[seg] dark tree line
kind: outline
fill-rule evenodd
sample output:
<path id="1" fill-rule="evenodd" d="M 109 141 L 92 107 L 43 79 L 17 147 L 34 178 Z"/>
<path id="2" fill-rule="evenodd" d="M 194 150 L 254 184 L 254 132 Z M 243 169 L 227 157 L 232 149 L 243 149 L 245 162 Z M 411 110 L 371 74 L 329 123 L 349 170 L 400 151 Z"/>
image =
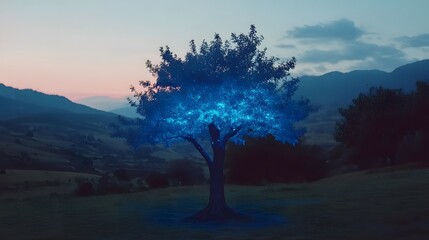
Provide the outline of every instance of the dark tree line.
<path id="1" fill-rule="evenodd" d="M 278 141 L 272 136 L 260 138 L 255 138 L 247 137 L 245 146 L 232 143 L 228 144 L 226 158 L 228 171 L 228 179 L 231 183 L 238 184 L 255 185 L 271 183 L 288 182 L 301 182 L 314 181 L 319 179 L 325 177 L 327 172 L 326 165 L 327 154 L 325 150 L 318 146 L 314 145 L 308 145 L 301 141 L 294 145 Z"/>

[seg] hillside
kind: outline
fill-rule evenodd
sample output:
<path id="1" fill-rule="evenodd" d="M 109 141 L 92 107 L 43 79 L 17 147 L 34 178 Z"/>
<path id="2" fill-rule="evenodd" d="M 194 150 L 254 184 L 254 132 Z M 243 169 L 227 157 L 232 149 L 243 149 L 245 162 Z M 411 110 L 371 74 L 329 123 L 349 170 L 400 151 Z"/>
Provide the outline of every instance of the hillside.
<path id="1" fill-rule="evenodd" d="M 54 112 L 59 110 L 82 114 L 99 114 L 112 116 L 113 114 L 98 110 L 81 104 L 75 103 L 62 96 L 45 94 L 40 92 L 29 89 L 24 89 L 22 90 L 6 86 L 0 83 L 0 106 L 7 106 L 7 108 L 2 110 L 0 117 L 8 115 L 6 118 L 10 119 L 16 116 L 26 115 L 25 113 L 31 114 L 45 112 Z M 13 110 L 14 105 L 15 106 L 19 107 L 19 110 Z"/>
<path id="2" fill-rule="evenodd" d="M 135 165 L 133 153 L 122 139 L 115 139 L 110 136 L 112 130 L 109 125 L 118 121 L 116 114 L 101 111 L 73 102 L 62 96 L 50 95 L 27 89 L 21 90 L 0 85 L 0 168 L 35 169 L 94 172 L 94 171 L 110 169 L 119 166 Z"/>
<path id="3" fill-rule="evenodd" d="M 64 97 L 44 94 L 33 90 L 21 90 L 0 85 L 0 145 L 0 168 L 33 169 L 90 172 L 107 171 L 118 168 L 128 168 L 139 169 L 143 171 L 161 171 L 166 160 L 178 159 L 186 157 L 194 159 L 199 157 L 198 153 L 189 145 L 179 145 L 170 149 L 159 147 L 148 147 L 138 153 L 134 152 L 126 143 L 124 139 L 111 138 L 113 130 L 110 125 L 118 122 L 118 114 L 97 110 L 71 101 Z"/>
<path id="4" fill-rule="evenodd" d="M 97 170 L 103 170 L 117 166 L 126 166 L 134 161 L 132 153 L 129 148 L 123 140 L 111 138 L 109 124 L 118 120 L 114 117 L 108 117 L 98 114 L 80 114 L 58 111 L 60 112 L 50 112 L 24 116 L 12 119 L 0 121 L 0 168 L 37 169 L 44 169 L 91 172 Z"/>
<path id="5" fill-rule="evenodd" d="M 47 107 L 31 103 L 29 103 L 18 101 L 14 99 L 9 98 L 0 96 L 0 120 L 14 119 L 14 118 L 31 115 L 46 112 L 60 112 L 61 110 L 59 109 Z"/>

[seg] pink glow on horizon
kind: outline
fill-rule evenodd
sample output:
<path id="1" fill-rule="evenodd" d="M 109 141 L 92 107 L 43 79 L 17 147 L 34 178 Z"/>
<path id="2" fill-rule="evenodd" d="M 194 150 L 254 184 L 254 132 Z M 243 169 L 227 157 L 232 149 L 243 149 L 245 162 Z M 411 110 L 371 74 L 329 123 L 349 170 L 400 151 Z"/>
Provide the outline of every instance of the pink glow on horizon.
<path id="1" fill-rule="evenodd" d="M 131 84 L 136 86 L 140 80 L 146 80 L 154 78 L 149 73 L 145 67 L 143 59 L 130 57 L 121 59 L 113 57 L 111 59 L 89 58 L 76 58 L 68 56 L 60 57 L 44 56 L 46 57 L 36 61 L 29 55 L 17 56 L 7 61 L 0 60 L 0 82 L 8 86 L 21 89 L 31 89 L 48 94 L 52 94 L 64 96 L 74 101 L 87 97 L 98 96 L 105 96 L 113 98 L 125 98 L 132 95 L 129 88 Z"/>

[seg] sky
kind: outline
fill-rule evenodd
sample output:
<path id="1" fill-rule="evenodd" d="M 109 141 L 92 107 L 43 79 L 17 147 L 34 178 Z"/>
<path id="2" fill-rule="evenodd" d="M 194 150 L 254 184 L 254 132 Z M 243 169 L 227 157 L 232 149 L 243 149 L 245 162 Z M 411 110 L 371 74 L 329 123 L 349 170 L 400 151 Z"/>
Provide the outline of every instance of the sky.
<path id="1" fill-rule="evenodd" d="M 203 39 L 211 40 L 216 32 L 224 39 L 229 39 L 231 33 L 248 33 L 251 24 L 255 25 L 259 34 L 264 35 L 263 47 L 267 47 L 269 55 L 284 59 L 297 58 L 297 67 L 292 72 L 293 76 L 318 75 L 331 71 L 345 72 L 358 69 L 377 69 L 388 71 L 407 63 L 429 58 L 429 29 L 428 18 L 429 0 L 329 0 L 325 1 L 313 0 L 290 1 L 284 0 L 141 0 L 0 0 L 0 83 L 17 88 L 31 88 L 45 93 L 62 95 L 74 100 L 95 96 L 108 96 L 114 98 L 123 98 L 130 95 L 129 85 L 137 85 L 139 80 L 151 80 L 151 76 L 145 67 L 146 59 L 155 63 L 159 62 L 159 47 L 168 45 L 177 55 L 182 56 L 189 50 L 189 42 L 193 39 L 198 45 Z"/>

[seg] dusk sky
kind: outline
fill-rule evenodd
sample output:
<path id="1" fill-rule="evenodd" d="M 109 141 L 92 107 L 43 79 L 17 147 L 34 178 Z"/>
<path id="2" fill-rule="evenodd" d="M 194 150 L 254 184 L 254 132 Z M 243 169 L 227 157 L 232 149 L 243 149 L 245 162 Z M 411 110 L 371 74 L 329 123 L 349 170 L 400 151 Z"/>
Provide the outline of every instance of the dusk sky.
<path id="1" fill-rule="evenodd" d="M 194 39 L 198 45 L 203 39 L 210 40 L 216 32 L 224 39 L 228 39 L 231 32 L 247 33 L 251 24 L 255 24 L 258 32 L 265 37 L 264 46 L 268 48 L 269 55 L 287 59 L 293 56 L 297 57 L 297 68 L 292 73 L 296 76 L 322 74 L 333 70 L 346 71 L 357 69 L 378 69 L 388 71 L 407 63 L 429 58 L 429 29 L 428 20 L 429 0 L 329 0 L 325 1 L 313 0 L 294 1 L 282 0 L 161 0 L 154 1 L 136 0 L 71 0 L 0 0 L 0 83 L 17 88 L 30 88 L 47 93 L 63 95 L 73 100 L 91 96 L 106 96 L 121 98 L 130 95 L 129 85 L 152 78 L 145 67 L 145 60 L 159 61 L 159 47 L 167 45 L 181 57 L 188 49 L 190 39 Z"/>

